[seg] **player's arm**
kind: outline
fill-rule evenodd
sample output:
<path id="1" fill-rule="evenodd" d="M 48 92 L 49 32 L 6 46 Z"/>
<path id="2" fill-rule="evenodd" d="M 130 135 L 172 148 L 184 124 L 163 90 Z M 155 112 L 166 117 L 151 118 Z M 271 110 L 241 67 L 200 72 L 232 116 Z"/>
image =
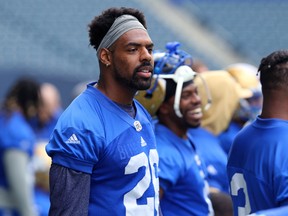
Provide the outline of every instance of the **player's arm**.
<path id="1" fill-rule="evenodd" d="M 215 188 L 210 188 L 210 190 L 209 197 L 212 203 L 213 208 L 215 216 L 232 216 L 233 214 L 233 207 L 232 200 L 229 194 L 222 192 Z"/>
<path id="2" fill-rule="evenodd" d="M 88 215 L 88 211 L 90 191 L 90 184 L 91 178 L 90 174 L 85 173 L 76 171 L 56 164 L 52 164 L 49 175 L 50 181 L 50 196 L 51 204 L 49 212 L 49 216 L 60 215 L 78 216 L 81 215 Z"/>
<path id="3" fill-rule="evenodd" d="M 28 176 L 31 172 L 28 171 L 29 158 L 28 154 L 22 151 L 15 149 L 6 150 L 3 156 L 3 161 L 8 182 L 9 186 L 9 193 L 7 193 L 13 197 L 7 197 L 7 199 L 11 198 L 14 202 L 15 207 L 19 210 L 20 214 L 24 216 L 32 216 L 37 215 L 34 208 L 33 192 L 32 176 Z"/>

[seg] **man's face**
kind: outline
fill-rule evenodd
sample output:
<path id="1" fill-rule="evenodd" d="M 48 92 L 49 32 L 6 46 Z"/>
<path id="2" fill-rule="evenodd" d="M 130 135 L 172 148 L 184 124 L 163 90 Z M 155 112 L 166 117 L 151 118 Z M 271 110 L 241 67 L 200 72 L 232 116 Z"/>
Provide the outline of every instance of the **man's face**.
<path id="1" fill-rule="evenodd" d="M 170 97 L 169 102 L 171 106 L 171 112 L 173 112 L 172 116 L 173 115 L 175 119 L 175 122 L 178 122 L 188 128 L 201 126 L 200 125 L 202 116 L 203 116 L 201 108 L 201 101 L 197 88 L 193 82 L 189 84 L 183 88 L 181 95 L 180 104 L 180 111 L 183 116 L 180 118 L 177 116 L 173 107 L 175 97 Z"/>
<path id="2" fill-rule="evenodd" d="M 127 86 L 131 89 L 136 90 L 145 90 L 149 88 L 151 83 L 153 72 L 154 63 L 152 54 L 153 48 L 153 44 L 147 32 L 140 29 L 136 29 L 128 31 L 124 34 L 113 44 L 111 48 L 112 56 L 112 65 L 115 77 L 115 78 L 119 84 Z"/>
<path id="3" fill-rule="evenodd" d="M 200 125 L 202 116 L 203 116 L 201 108 L 201 100 L 199 94 L 198 96 L 198 91 L 196 86 L 192 83 L 187 86 L 183 88 L 181 96 L 180 105 L 180 109 L 183 116 L 183 118 L 188 125 L 192 127 L 197 127 Z"/>

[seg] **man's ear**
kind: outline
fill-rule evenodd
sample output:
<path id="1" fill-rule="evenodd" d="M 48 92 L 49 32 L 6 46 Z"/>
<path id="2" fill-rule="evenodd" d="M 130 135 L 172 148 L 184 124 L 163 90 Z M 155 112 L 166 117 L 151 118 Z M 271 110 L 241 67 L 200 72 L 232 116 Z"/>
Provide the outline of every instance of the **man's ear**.
<path id="1" fill-rule="evenodd" d="M 100 52 L 99 59 L 105 66 L 106 64 L 106 68 L 107 67 L 111 65 L 111 52 L 106 48 L 102 48 Z"/>

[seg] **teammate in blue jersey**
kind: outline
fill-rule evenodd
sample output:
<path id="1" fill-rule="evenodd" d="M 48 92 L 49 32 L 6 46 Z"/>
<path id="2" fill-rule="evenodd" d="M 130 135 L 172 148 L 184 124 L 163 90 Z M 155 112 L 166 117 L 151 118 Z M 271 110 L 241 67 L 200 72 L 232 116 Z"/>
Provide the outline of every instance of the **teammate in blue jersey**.
<path id="1" fill-rule="evenodd" d="M 221 146 L 219 139 L 213 134 L 209 131 L 202 127 L 194 128 L 188 130 L 198 150 L 199 154 L 204 161 L 207 168 L 207 178 L 210 188 L 216 190 L 224 192 L 229 198 L 229 185 L 226 170 L 227 160 L 227 156 Z"/>
<path id="2" fill-rule="evenodd" d="M 195 75 L 190 66 L 191 60 L 191 56 L 185 52 L 178 49 L 179 43 L 167 43 L 167 52 L 155 52 L 155 74 L 152 86 L 148 91 L 140 91 L 136 97 L 149 111 L 153 117 L 156 113 L 155 129 L 159 159 L 160 200 L 160 204 L 163 215 L 168 216 L 213 215 L 213 210 L 211 202 L 208 196 L 208 185 L 206 179 L 206 169 L 197 153 L 197 150 L 192 138 L 188 133 L 189 128 L 199 126 L 202 115 L 201 110 L 201 101 L 198 95 L 196 87 L 193 82 Z"/>
<path id="3" fill-rule="evenodd" d="M 280 50 L 272 53 L 262 60 L 258 70 L 260 74 L 260 81 L 262 86 L 263 100 L 263 105 L 261 114 L 254 121 L 239 132 L 233 143 L 230 151 L 228 160 L 227 171 L 231 189 L 230 191 L 233 202 L 235 215 L 245 215 L 253 213 L 257 211 L 288 205 L 288 144 L 288 99 L 287 95 L 288 89 L 288 50 Z"/>
<path id="4" fill-rule="evenodd" d="M 232 201 L 229 192 L 228 186 L 229 186 L 226 170 L 227 160 L 227 156 L 221 146 L 219 140 L 216 136 L 206 129 L 202 127 L 198 127 L 189 129 L 189 133 L 197 149 L 199 156 L 205 164 L 207 171 L 207 181 L 209 185 L 209 197 L 211 200 L 215 215 L 216 216 L 233 216 Z"/>
<path id="5" fill-rule="evenodd" d="M 137 91 L 150 88 L 153 71 L 153 43 L 146 29 L 145 17 L 139 10 L 121 7 L 107 9 L 93 19 L 89 26 L 90 44 L 96 49 L 99 62 L 100 73 L 98 82 L 88 84 L 87 89 L 76 98 L 63 113 L 59 119 L 46 149 L 48 154 L 52 159 L 52 165 L 50 169 L 50 196 L 51 204 L 49 215 L 99 215 L 103 216 L 120 215 L 141 215 L 146 216 L 159 215 L 159 209 L 158 154 L 156 148 L 156 142 L 150 115 L 134 98 Z"/>
<path id="6" fill-rule="evenodd" d="M 0 196 L 0 215 L 19 216 L 33 216 L 38 215 L 35 206 L 33 194 L 33 172 L 31 168 L 31 159 L 34 152 L 34 147 L 36 139 L 32 128 L 28 121 L 37 115 L 40 102 L 40 87 L 38 83 L 29 78 L 21 78 L 14 84 L 8 92 L 0 112 Z"/>

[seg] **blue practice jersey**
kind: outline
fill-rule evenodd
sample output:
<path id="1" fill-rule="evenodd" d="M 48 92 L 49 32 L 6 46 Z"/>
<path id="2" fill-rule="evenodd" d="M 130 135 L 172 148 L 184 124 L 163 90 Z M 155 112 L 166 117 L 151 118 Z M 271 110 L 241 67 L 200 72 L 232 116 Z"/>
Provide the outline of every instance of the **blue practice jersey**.
<path id="1" fill-rule="evenodd" d="M 209 186 L 217 189 L 225 193 L 229 194 L 229 186 L 226 169 L 227 163 L 227 156 L 221 146 L 218 138 L 214 134 L 201 127 L 196 128 L 189 129 L 189 133 L 192 137 L 193 142 L 197 149 L 199 155 L 204 162 L 207 168 L 207 179 Z"/>
<path id="2" fill-rule="evenodd" d="M 195 149 L 191 142 L 191 136 L 188 141 L 181 139 L 166 127 L 158 123 L 157 122 L 156 127 L 156 137 L 159 156 L 159 172 L 160 186 L 163 190 L 164 194 L 160 201 L 161 210 L 165 216 L 189 216 L 193 215 L 198 216 L 204 215 L 206 216 L 212 214 L 213 211 L 210 199 L 208 197 L 208 184 L 205 179 L 206 174 L 205 165 L 201 163 L 200 159 L 196 153 Z"/>
<path id="3" fill-rule="evenodd" d="M 27 122 L 23 115 L 19 112 L 14 112 L 8 117 L 2 113 L 0 115 L 0 174 L 0 189 L 9 190 L 9 184 L 6 179 L 5 168 L 3 162 L 3 155 L 6 151 L 11 149 L 18 150 L 25 153 L 30 157 L 32 156 L 34 150 L 35 142 L 35 136 L 33 130 Z M 8 208 L 5 209 L 0 207 L 0 215 L 11 215 L 15 216 L 18 215 L 16 209 L 12 209 Z M 29 170 L 27 166 L 27 172 L 31 172 L 33 170 Z"/>
<path id="4" fill-rule="evenodd" d="M 88 87 L 81 95 L 77 97 L 65 111 L 60 118 L 56 126 L 51 139 L 46 148 L 47 153 L 52 157 L 53 163 L 82 172 L 91 174 L 89 215 L 99 215 L 103 216 L 120 215 L 157 215 L 159 203 L 159 185 L 157 173 L 158 173 L 158 155 L 156 149 L 156 142 L 150 115 L 137 101 L 133 101 L 136 107 L 136 115 L 135 119 L 130 116 L 116 104 L 100 92 L 98 89 L 94 88 L 92 82 Z"/>
<path id="5" fill-rule="evenodd" d="M 288 121 L 276 119 L 262 119 L 258 117 L 254 122 L 242 129 L 236 137 L 232 146 L 228 159 L 227 171 L 230 184 L 235 215 L 245 215 L 264 209 L 274 208 L 279 206 L 288 205 Z"/>

